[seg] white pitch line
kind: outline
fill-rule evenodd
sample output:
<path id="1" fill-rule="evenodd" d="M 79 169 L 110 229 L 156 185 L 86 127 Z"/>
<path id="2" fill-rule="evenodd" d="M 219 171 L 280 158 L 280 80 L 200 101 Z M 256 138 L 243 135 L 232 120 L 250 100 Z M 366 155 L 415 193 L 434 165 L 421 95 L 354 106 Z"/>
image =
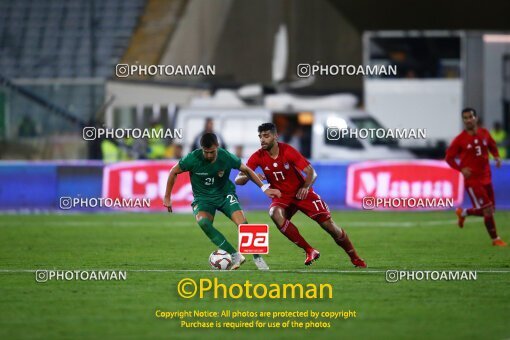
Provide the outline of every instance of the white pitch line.
<path id="1" fill-rule="evenodd" d="M 169 273 L 217 273 L 224 273 L 232 271 L 203 270 L 199 269 L 118 269 L 0 269 L 0 273 L 34 273 L 37 271 L 113 271 L 140 272 Z M 367 270 L 363 269 L 343 270 L 273 270 L 265 271 L 250 269 L 245 270 L 241 269 L 234 272 L 261 272 L 284 273 L 343 273 L 366 274 L 377 274 L 386 273 L 387 270 Z M 404 270 L 388 269 L 389 270 L 411 272 L 424 271 L 422 272 L 431 271 L 446 271 L 444 272 L 452 271 L 456 272 L 461 271 L 474 271 L 478 273 L 510 273 L 510 270 L 472 269 L 422 269 Z"/>
<path id="2" fill-rule="evenodd" d="M 366 221 L 368 222 L 352 221 L 350 222 L 348 221 L 344 223 L 340 222 L 339 223 L 348 227 L 352 226 L 355 227 L 376 227 L 380 226 L 385 227 L 413 227 L 426 226 L 445 225 L 450 225 L 457 226 L 457 220 L 435 220 L 429 221 L 411 222 L 407 221 L 399 222 L 374 222 Z M 464 223 L 471 223 L 476 222 L 476 220 L 469 220 Z"/>
<path id="3" fill-rule="evenodd" d="M 406 221 L 386 222 L 362 221 L 337 221 L 338 224 L 347 227 L 416 227 L 429 226 L 446 225 L 457 226 L 457 220 L 444 220 L 421 221 L 417 222 Z M 53 221 L 52 222 L 42 223 L 38 223 L 40 227 L 51 226 L 59 226 L 80 227 L 95 226 L 93 221 L 62 221 L 61 223 Z M 154 226 L 154 224 L 145 221 L 141 222 L 130 222 L 127 221 L 123 222 L 110 222 L 102 225 L 105 227 L 137 227 Z M 16 221 L 12 221 L 7 224 L 1 225 L 4 227 L 23 227 L 28 225 L 33 226 L 28 222 Z M 187 227 L 189 226 L 179 223 L 170 223 L 168 224 L 160 224 L 157 226 L 172 227 Z M 473 219 L 474 220 L 468 220 L 464 223 L 474 223 L 478 221 Z"/>

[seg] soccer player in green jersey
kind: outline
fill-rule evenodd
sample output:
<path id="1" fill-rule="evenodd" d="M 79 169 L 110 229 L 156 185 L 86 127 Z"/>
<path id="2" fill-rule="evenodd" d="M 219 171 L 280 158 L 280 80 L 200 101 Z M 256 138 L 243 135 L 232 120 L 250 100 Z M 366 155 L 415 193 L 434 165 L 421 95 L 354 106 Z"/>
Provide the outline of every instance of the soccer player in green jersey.
<path id="1" fill-rule="evenodd" d="M 228 217 L 237 225 L 246 224 L 247 220 L 237 197 L 234 183 L 228 178 L 232 169 L 237 169 L 246 174 L 252 181 L 256 183 L 269 198 L 282 196 L 278 189 L 270 189 L 268 184 L 263 184 L 259 177 L 236 156 L 223 149 L 218 147 L 218 139 L 214 133 L 205 133 L 200 140 L 201 148 L 190 153 L 180 160 L 171 170 L 169 174 L 164 200 L 164 206 L 168 208 L 168 212 L 172 212 L 171 192 L 178 174 L 189 171 L 194 199 L 192 206 L 196 221 L 203 231 L 215 245 L 231 254 L 233 262 L 231 269 L 238 269 L 245 259 L 227 240 L 222 233 L 213 226 L 214 217 L 217 209 Z M 260 255 L 254 255 L 254 261 L 259 269 L 264 270 L 270 269 Z"/>

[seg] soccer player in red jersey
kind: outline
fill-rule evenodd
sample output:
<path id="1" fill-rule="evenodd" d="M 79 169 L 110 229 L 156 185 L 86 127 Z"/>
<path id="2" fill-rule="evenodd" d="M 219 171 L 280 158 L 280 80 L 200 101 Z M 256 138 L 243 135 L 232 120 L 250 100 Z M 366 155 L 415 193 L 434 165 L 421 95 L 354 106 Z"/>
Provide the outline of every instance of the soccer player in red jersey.
<path id="1" fill-rule="evenodd" d="M 281 197 L 272 199 L 269 214 L 278 228 L 287 238 L 305 251 L 306 255 L 305 265 L 309 265 L 320 257 L 319 251 L 313 248 L 301 235 L 296 227 L 289 219 L 299 210 L 318 223 L 324 230 L 328 232 L 337 244 L 343 248 L 355 266 L 364 268 L 367 266 L 364 260 L 359 257 L 346 232 L 337 226 L 333 220 L 326 204 L 317 193 L 313 192 L 312 186 L 318 176 L 310 163 L 296 150 L 288 144 L 277 142 L 276 126 L 271 123 L 266 123 L 259 126 L 258 130 L 261 148 L 252 155 L 246 165 L 253 170 L 260 166 L 264 174 L 258 174 L 262 180 L 267 180 L 270 186 L 275 189 L 280 189 Z M 243 185 L 249 180 L 244 173 L 240 172 L 235 181 L 239 185 Z"/>
<path id="2" fill-rule="evenodd" d="M 477 114 L 475 110 L 471 108 L 465 108 L 462 112 L 462 117 L 465 128 L 452 142 L 446 153 L 446 162 L 454 169 L 458 170 L 463 174 L 467 191 L 472 202 L 473 208 L 465 209 L 457 208 L 456 212 L 458 219 L 458 224 L 461 229 L 463 227 L 466 216 L 483 216 L 486 228 L 491 238 L 493 246 L 505 246 L 507 245 L 497 234 L 494 216 L 495 204 L 494 193 L 491 178 L 491 172 L 489 162 L 489 151 L 494 158 L 498 169 L 501 165 L 501 161 L 496 144 L 488 131 L 483 128 L 477 126 Z M 460 165 L 456 160 L 457 156 L 460 160 Z"/>

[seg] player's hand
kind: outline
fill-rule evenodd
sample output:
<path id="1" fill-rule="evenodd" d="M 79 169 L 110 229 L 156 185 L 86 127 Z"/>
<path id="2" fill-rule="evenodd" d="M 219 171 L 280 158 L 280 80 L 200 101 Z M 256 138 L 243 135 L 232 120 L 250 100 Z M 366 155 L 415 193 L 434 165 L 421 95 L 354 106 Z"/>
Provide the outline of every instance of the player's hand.
<path id="1" fill-rule="evenodd" d="M 276 197 L 279 198 L 281 197 L 281 192 L 277 189 L 268 189 L 263 192 L 269 197 L 272 198 Z"/>
<path id="2" fill-rule="evenodd" d="M 499 168 L 501 167 L 502 161 L 501 163 L 501 158 L 495 158 L 496 163 L 496 167 Z"/>
<path id="3" fill-rule="evenodd" d="M 301 200 L 305 199 L 308 193 L 308 188 L 303 187 L 299 189 L 296 195 L 296 198 L 300 200 Z"/>
<path id="4" fill-rule="evenodd" d="M 461 171 L 464 176 L 466 179 L 470 177 L 472 173 L 471 169 L 467 167 L 463 168 L 462 167 Z"/>
<path id="5" fill-rule="evenodd" d="M 262 181 L 266 180 L 266 176 L 262 173 L 257 173 L 257 175 L 261 181 Z"/>
<path id="6" fill-rule="evenodd" d="M 168 212 L 172 212 L 172 202 L 170 198 L 165 197 L 164 200 L 164 206 L 167 207 Z"/>

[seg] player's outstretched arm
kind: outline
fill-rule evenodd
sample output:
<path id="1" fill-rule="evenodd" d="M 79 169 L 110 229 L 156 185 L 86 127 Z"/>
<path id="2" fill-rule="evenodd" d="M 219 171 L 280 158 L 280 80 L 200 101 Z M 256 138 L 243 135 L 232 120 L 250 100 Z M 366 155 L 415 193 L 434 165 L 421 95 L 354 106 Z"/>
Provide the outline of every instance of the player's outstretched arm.
<path id="1" fill-rule="evenodd" d="M 256 173 L 251 169 L 244 164 L 241 164 L 239 170 L 246 174 L 245 176 L 257 184 L 266 195 L 271 198 L 276 197 L 281 197 L 281 192 L 277 189 L 269 189 L 270 185 L 268 184 L 264 184 Z M 236 179 L 236 184 L 237 182 L 237 177 Z"/>
<path id="2" fill-rule="evenodd" d="M 496 167 L 499 168 L 501 167 L 501 159 L 500 157 L 498 148 L 496 143 L 494 139 L 489 134 L 488 139 L 488 149 L 492 156 L 493 156 L 496 163 Z"/>
<path id="3" fill-rule="evenodd" d="M 185 172 L 180 168 L 179 164 L 176 164 L 171 170 L 168 177 L 166 189 L 164 199 L 164 206 L 168 208 L 168 212 L 172 212 L 172 208 L 171 195 L 173 187 L 174 186 L 177 175 L 183 172 Z"/>
<path id="4" fill-rule="evenodd" d="M 249 178 L 244 172 L 240 171 L 236 177 L 235 179 L 235 183 L 238 185 L 245 185 L 249 180 Z M 266 180 L 266 178 L 264 174 L 256 173 L 256 174 L 259 178 L 262 182 L 262 180 Z"/>
<path id="5" fill-rule="evenodd" d="M 236 177 L 235 180 L 235 184 L 238 185 L 245 185 L 249 180 L 248 176 L 241 171 L 240 171 Z"/>
<path id="6" fill-rule="evenodd" d="M 312 166 L 313 165 L 309 165 L 303 169 L 303 173 L 304 172 L 306 176 L 303 185 L 298 191 L 295 197 L 301 200 L 301 199 L 305 199 L 308 193 L 309 188 L 313 185 L 317 177 L 317 174 L 315 170 Z"/>

